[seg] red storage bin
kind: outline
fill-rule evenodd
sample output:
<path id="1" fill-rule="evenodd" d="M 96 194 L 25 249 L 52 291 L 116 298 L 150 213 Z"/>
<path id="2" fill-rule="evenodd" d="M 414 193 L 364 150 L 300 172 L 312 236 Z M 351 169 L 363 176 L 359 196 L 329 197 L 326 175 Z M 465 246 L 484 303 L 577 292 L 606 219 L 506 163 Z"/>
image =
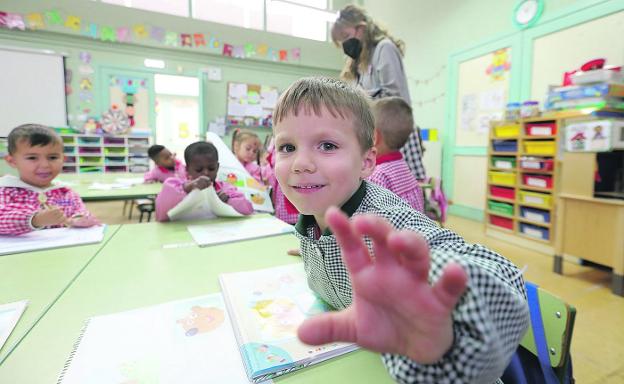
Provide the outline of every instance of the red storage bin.
<path id="1" fill-rule="evenodd" d="M 490 222 L 492 225 L 501 227 L 506 229 L 513 230 L 513 220 L 508 218 L 491 215 L 490 216 Z"/>
<path id="2" fill-rule="evenodd" d="M 523 174 L 522 177 L 522 181 L 523 185 L 531 187 L 547 188 L 548 189 L 552 188 L 552 176 L 543 175 Z"/>
<path id="3" fill-rule="evenodd" d="M 555 135 L 557 131 L 557 127 L 555 122 L 542 122 L 538 123 L 527 123 L 525 126 L 525 134 L 528 136 L 550 136 Z"/>
<path id="4" fill-rule="evenodd" d="M 515 199 L 515 190 L 511 188 L 507 188 L 496 186 L 490 186 L 490 195 L 494 197 L 498 197 L 512 200 Z"/>
<path id="5" fill-rule="evenodd" d="M 554 160 L 552 159 L 539 158 L 529 157 L 522 157 L 520 160 L 520 169 L 530 170 L 551 171 L 554 165 Z"/>

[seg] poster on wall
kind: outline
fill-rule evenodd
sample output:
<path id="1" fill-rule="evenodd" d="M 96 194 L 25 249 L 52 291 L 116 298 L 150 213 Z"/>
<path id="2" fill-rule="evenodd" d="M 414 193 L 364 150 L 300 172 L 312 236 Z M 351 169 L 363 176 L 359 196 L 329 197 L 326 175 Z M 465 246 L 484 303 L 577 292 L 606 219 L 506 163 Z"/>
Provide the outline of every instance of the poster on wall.
<path id="1" fill-rule="evenodd" d="M 614 122 L 610 120 L 599 120 L 597 121 L 590 121 L 582 122 L 566 125 L 565 130 L 565 149 L 569 152 L 601 152 L 610 151 L 612 148 L 611 134 Z"/>
<path id="2" fill-rule="evenodd" d="M 272 114 L 278 98 L 279 94 L 277 87 L 263 85 L 229 82 L 227 93 L 227 126 L 234 126 L 265 127 L 271 127 Z"/>

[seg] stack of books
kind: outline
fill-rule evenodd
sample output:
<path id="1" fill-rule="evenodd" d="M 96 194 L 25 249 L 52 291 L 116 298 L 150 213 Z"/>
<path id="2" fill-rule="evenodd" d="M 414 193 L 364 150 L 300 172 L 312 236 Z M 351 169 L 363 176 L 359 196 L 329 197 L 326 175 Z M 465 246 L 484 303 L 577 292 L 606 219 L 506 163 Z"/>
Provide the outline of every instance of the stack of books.
<path id="1" fill-rule="evenodd" d="M 549 92 L 545 106 L 546 110 L 556 111 L 582 109 L 589 108 L 624 115 L 624 83 L 594 83 L 592 84 L 576 85 L 554 88 Z"/>

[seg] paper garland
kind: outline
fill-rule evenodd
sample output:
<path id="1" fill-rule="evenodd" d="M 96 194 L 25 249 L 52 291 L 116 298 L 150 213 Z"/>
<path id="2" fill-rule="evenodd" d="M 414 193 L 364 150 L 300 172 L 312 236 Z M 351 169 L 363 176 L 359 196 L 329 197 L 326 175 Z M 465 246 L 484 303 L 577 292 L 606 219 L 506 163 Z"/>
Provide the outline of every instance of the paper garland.
<path id="1" fill-rule="evenodd" d="M 247 43 L 239 45 L 227 43 L 216 37 L 207 34 L 196 32 L 179 33 L 156 26 L 149 26 L 144 24 L 116 27 L 89 22 L 76 15 L 62 15 L 59 10 L 53 9 L 41 12 L 34 12 L 23 15 L 19 13 L 0 12 L 0 28 L 23 30 L 44 30 L 49 26 L 57 26 L 93 39 L 98 39 L 105 42 L 134 43 L 140 43 L 148 39 L 169 47 L 200 48 L 219 52 L 224 56 L 242 59 L 249 58 L 262 58 L 274 61 L 286 62 L 301 61 L 301 48 L 283 49 L 272 48 L 263 43 Z"/>

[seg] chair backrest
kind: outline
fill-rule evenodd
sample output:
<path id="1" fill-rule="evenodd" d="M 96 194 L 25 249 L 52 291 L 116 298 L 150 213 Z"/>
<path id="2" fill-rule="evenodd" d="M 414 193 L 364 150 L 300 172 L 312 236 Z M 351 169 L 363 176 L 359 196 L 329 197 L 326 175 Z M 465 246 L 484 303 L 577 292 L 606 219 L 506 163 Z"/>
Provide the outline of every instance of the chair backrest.
<path id="1" fill-rule="evenodd" d="M 531 315 L 531 324 L 512 359 L 502 378 L 505 384 L 516 384 L 529 383 L 533 384 L 546 383 L 556 383 L 567 384 L 575 382 L 572 375 L 572 364 L 570 354 L 570 347 L 576 311 L 574 307 L 566 303 L 559 298 L 531 283 L 526 282 L 527 293 Z"/>

